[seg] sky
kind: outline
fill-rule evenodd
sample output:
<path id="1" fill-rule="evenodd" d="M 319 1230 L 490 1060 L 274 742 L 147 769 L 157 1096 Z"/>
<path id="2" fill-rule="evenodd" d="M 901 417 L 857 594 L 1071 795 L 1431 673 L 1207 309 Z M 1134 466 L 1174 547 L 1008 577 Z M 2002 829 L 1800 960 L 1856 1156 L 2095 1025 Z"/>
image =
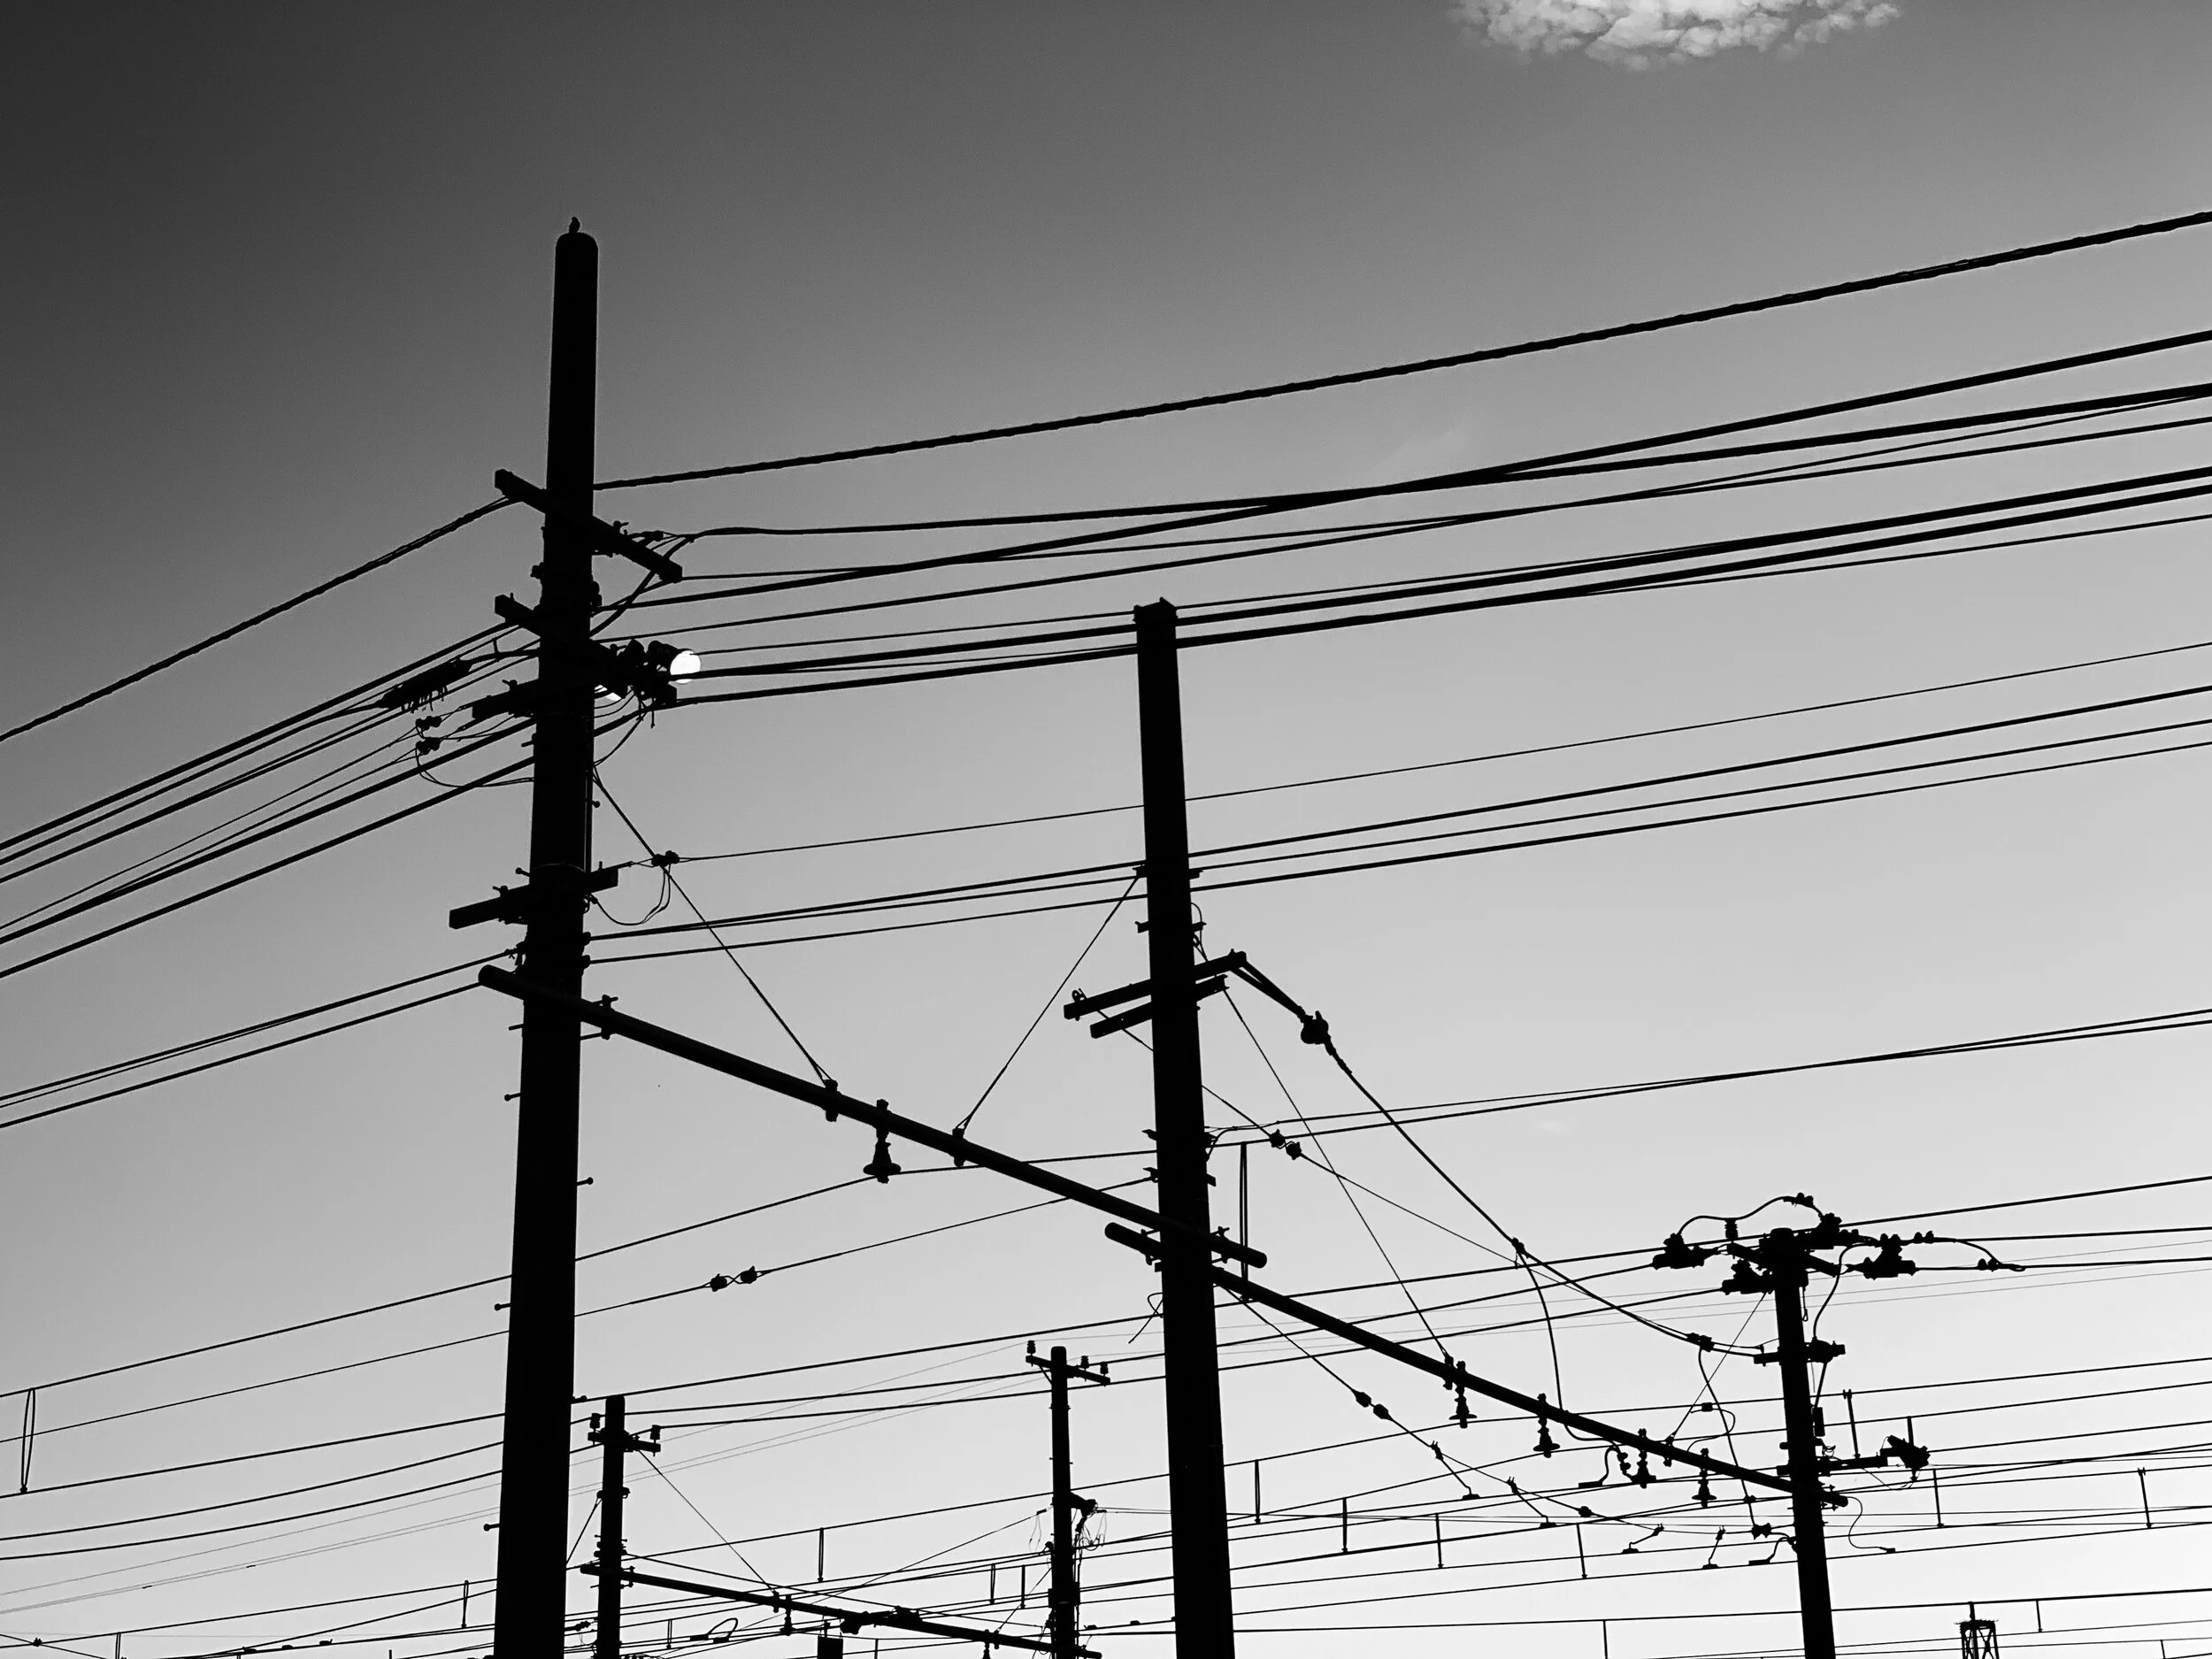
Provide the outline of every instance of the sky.
<path id="1" fill-rule="evenodd" d="M 495 468 L 540 469 L 554 237 L 572 215 L 602 249 L 600 469 L 604 479 L 808 454 L 1536 339 L 2042 241 L 2212 205 L 2202 88 L 2212 14 L 2183 0 L 1200 0 L 1196 4 L 216 4 L 18 9 L 0 269 L 11 603 L 0 611 L 0 725 L 28 718 L 483 503 Z M 1610 840 L 1222 893 L 1206 922 L 1326 1015 L 1362 1079 L 1394 1104 L 1486 1098 L 1946 1043 L 2207 1002 L 2196 754 Z M 956 1559 L 1038 1548 L 1045 1423 L 1023 1340 L 1128 1356 L 1077 1405 L 1079 1480 L 1130 1481 L 1161 1460 L 1142 1270 L 1064 1208 L 772 1274 L 713 1293 L 709 1276 L 780 1266 L 1025 1202 L 970 1171 L 844 1190 L 595 1261 L 581 1269 L 577 1392 L 710 1409 L 634 1482 L 631 1545 L 693 1567 L 833 1587 L 949 1550 Z M 27 1388 L 505 1271 L 514 1087 L 512 1010 L 480 992 L 173 1083 L 10 1127 L 0 1108 L 0 1390 Z M 265 1496 L 495 1440 L 496 1285 L 371 1317 L 40 1390 L 30 1492 L 0 1496 L 0 1636 L 159 1659 L 303 1638 L 362 1615 L 273 1610 L 358 1594 L 429 1610 L 365 1628 L 396 1656 L 488 1651 L 480 1601 L 461 1633 L 442 1587 L 492 1576 L 490 1455 L 291 1498 Z M 2188 528 L 1192 651 L 1183 665 L 1191 789 L 1202 793 L 1548 746 L 2212 641 Z M 785 526 L 1361 486 L 1719 420 L 2195 329 L 2212 263 L 2203 229 L 1732 322 L 1079 434 L 669 488 L 605 491 L 600 511 L 636 526 Z M 1847 1217 L 1886 1216 L 2212 1172 L 2192 1032 L 1726 1084 L 1447 1121 L 1422 1141 L 1515 1237 L 1553 1258 L 1649 1248 L 1683 1222 L 1805 1190 Z M 1134 801 L 1134 691 L 1126 663 L 669 711 L 604 759 L 603 779 L 657 847 L 691 858 Z M 504 947 L 444 913 L 510 880 L 525 851 L 526 792 L 487 788 L 176 914 L 16 973 L 96 918 L 0 948 L 0 1088 L 19 1088 L 349 995 Z M 1263 1586 L 1349 1569 L 1254 1568 L 1247 1647 L 1297 1659 L 1390 1622 L 1612 1618 L 1525 1628 L 1527 1652 L 1600 1659 L 1788 1650 L 1787 1556 L 1778 1565 L 1671 1578 L 1495 1588 L 1558 1570 L 1567 1531 L 1452 1534 L 1465 1563 L 1428 1577 L 1425 1449 L 1388 1440 L 1356 1386 L 1411 1424 L 1449 1404 L 1380 1362 L 1300 1359 L 1242 1311 L 1224 1333 L 1294 1362 L 1225 1381 L 1233 1460 L 1263 1460 L 1271 1510 L 1332 1514 L 1347 1493 L 1400 1577 Z M 1016 1048 L 1097 927 L 1075 982 L 1096 989 L 1142 972 L 1131 913 L 1092 910 L 787 945 L 739 929 L 749 972 L 849 1090 L 1102 1180 L 1141 1179 L 1146 1056 L 1049 1016 Z M 531 592 L 532 526 L 496 515 L 182 665 L 5 744 L 0 835 L 12 834 L 488 626 L 492 598 Z M 1659 503 L 1578 509 L 1392 542 L 687 641 L 705 649 L 902 626 L 1126 611 L 1877 516 L 2199 464 L 2190 431 Z M 1835 1387 L 1886 1389 L 2121 1362 L 2181 1361 L 2207 1348 L 2189 1234 L 1992 1248 L 2098 1269 L 1855 1285 L 1831 1312 Z M 859 1172 L 865 1134 L 614 1043 L 587 1050 L 582 1248 L 590 1250 L 841 1182 Z M 2162 691 L 2206 678 L 2188 654 L 1793 718 L 1193 807 L 1202 848 Z M 1338 1142 L 1363 1213 L 1312 1160 L 1248 1159 L 1252 1236 L 1291 1290 L 1383 1283 L 1333 1304 L 1413 1340 L 1399 1278 L 1497 1268 L 1500 1237 L 1403 1147 L 1378 1133 Z M 2025 1599 L 2192 1586 L 2200 1477 L 2155 1463 L 2159 1525 L 1883 1557 L 1838 1550 L 1849 1640 L 1954 1640 L 1955 1603 L 1994 1604 L 2008 1645 L 2038 1626 Z M 678 867 L 709 914 L 729 915 L 1139 856 L 1127 814 Z M 1559 1368 L 1514 1279 L 1439 1281 L 1434 1301 L 1514 1288 L 1508 1328 L 1454 1345 L 1503 1380 L 1650 1425 L 1701 1386 L 1696 1355 L 1615 1316 L 1560 1322 Z M 777 1064 L 804 1064 L 732 964 L 715 955 L 594 969 L 629 1010 Z M 1363 1103 L 1264 1003 L 1244 999 L 1259 1047 L 1219 1003 L 1205 1020 L 1209 1080 L 1267 1121 Z M 973 534 L 702 540 L 689 569 L 731 575 L 953 550 Z M 1919 1426 L 1970 1486 L 1980 1442 L 2188 1418 L 2190 1394 Z M 2008 1234 L 2199 1225 L 2198 1188 L 1995 1213 Z M 1158 1619 L 1157 1557 L 1100 1551 L 1088 1566 L 1101 1620 Z M 19 872 L 12 916 L 158 849 L 154 826 L 48 870 Z M 909 1382 L 1015 1399 L 763 1425 Z M 2038 382 L 2052 397 L 2197 379 L 2200 350 Z M 2045 1609 L 2187 1640 L 2201 1599 Z M 455 1419 L 455 1425 L 320 1452 L 156 1477 L 167 1465 Z M 1481 1463 L 1527 1450 L 1525 1420 L 1486 1415 L 1446 1443 Z M 1161 1487 L 1108 1500 L 1109 1543 L 1163 1525 Z M 2135 1498 L 2132 1463 L 2046 1506 L 2099 1509 Z M 981 1571 L 898 1597 L 982 1615 Z M 1751 1310 L 1708 1296 L 1682 1318 L 1726 1340 Z M 192 1405 L 168 1403 L 325 1367 L 378 1363 Z M 1166 1653 L 1156 1624 L 1100 1638 L 1109 1653 Z M 978 1345 L 789 1374 L 780 1369 L 978 1338 Z M 634 919 L 653 884 L 629 871 L 610 907 Z M 861 1520 L 990 1499 L 998 1506 L 887 1525 Z M 1470 1634 L 1427 1628 L 1391 1639 L 1417 1655 Z M 1719 1372 L 1726 1397 L 1756 1398 L 1771 1373 Z"/>

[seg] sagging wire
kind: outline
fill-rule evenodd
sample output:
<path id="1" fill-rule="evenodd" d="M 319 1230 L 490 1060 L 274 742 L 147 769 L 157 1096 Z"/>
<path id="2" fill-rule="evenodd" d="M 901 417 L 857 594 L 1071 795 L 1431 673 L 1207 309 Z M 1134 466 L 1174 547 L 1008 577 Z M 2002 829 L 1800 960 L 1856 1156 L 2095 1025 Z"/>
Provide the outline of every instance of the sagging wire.
<path id="1" fill-rule="evenodd" d="M 1390 1273 L 1404 1293 L 1409 1307 L 1440 1355 L 1449 1361 L 1449 1353 L 1366 1214 L 1345 1178 L 1339 1174 L 1326 1151 L 1317 1144 L 1312 1156 L 1334 1179 Z M 1292 1112 L 1310 1138 L 1311 1126 L 1281 1075 L 1242 1013 L 1233 993 L 1224 989 L 1224 998 Z M 1249 1124 L 1254 1120 L 1240 1110 Z"/>
<path id="2" fill-rule="evenodd" d="M 1250 1310 L 1281 1340 L 1313 1363 L 1350 1395 L 1354 1402 L 1401 1434 L 1426 1449 L 1458 1486 L 1463 1498 L 1469 1502 L 1480 1502 L 1466 1483 L 1464 1474 L 1473 1471 L 1472 1466 L 1458 1462 L 1442 1451 L 1440 1442 L 1423 1440 L 1419 1433 L 1396 1418 L 1387 1407 L 1352 1384 L 1321 1356 L 1307 1348 L 1296 1335 L 1278 1324 L 1263 1309 L 1247 1304 Z M 1508 1483 L 1515 1496 L 1529 1502 L 1514 1483 Z"/>
<path id="3" fill-rule="evenodd" d="M 680 860 L 678 854 L 656 849 L 608 788 L 595 764 L 593 776 L 595 786 L 647 856 L 647 862 L 660 870 L 667 887 L 681 898 L 808 1064 L 824 1087 L 835 1091 L 837 1083 L 817 1059 L 730 946 L 673 874 L 673 865 Z"/>
<path id="4" fill-rule="evenodd" d="M 1844 1494 L 1854 1512 L 1844 1533 L 1845 1542 L 1848 1547 L 1864 1553 L 1894 1555 L 1899 1553 L 1896 1548 L 1884 1545 L 1864 1546 L 1858 1545 L 1855 1540 L 1855 1529 L 1869 1513 L 1863 1500 L 1856 1494 Z"/>
<path id="5" fill-rule="evenodd" d="M 657 872 L 660 881 L 658 892 L 646 911 L 635 920 L 620 918 L 596 895 L 592 897 L 592 906 L 618 926 L 627 928 L 646 926 L 667 910 L 674 896 L 674 885 L 668 866 L 648 860 Z"/>
<path id="6" fill-rule="evenodd" d="M 1033 1034 L 1056 1005 L 1131 895 L 1142 878 L 1141 871 L 1133 875 L 1128 887 L 1113 902 L 1103 918 L 973 1103 L 949 1132 L 956 1136 L 962 1136 Z"/>
<path id="7" fill-rule="evenodd" d="M 1548 1336 L 1553 1345 L 1555 1385 L 1561 1387 L 1563 1403 L 1563 1384 L 1558 1375 L 1555 1340 L 1551 1337 L 1552 1316 L 1535 1268 L 1541 1267 L 1562 1286 L 1575 1288 L 1601 1305 L 1651 1330 L 1704 1351 L 1712 1351 L 1716 1340 L 1701 1333 L 1676 1329 L 1609 1299 L 1532 1252 L 1506 1228 L 1414 1138 L 1401 1120 L 1356 1074 L 1338 1049 L 1325 1018 L 1306 1010 L 1256 968 L 1245 962 L 1234 971 L 1301 1020 L 1301 1041 L 1323 1048 L 1350 1083 L 1417 1156 L 1513 1248 L 1515 1257 L 1527 1271 L 1542 1309 Z"/>
<path id="8" fill-rule="evenodd" d="M 1736 1417 L 1718 1398 L 1712 1372 L 1708 1367 L 1706 1352 L 1698 1349 L 1694 1356 L 1701 1378 L 1701 1394 L 1686 1408 L 1673 1432 L 1664 1438 L 1670 1440 L 1679 1435 L 1692 1416 L 1700 1409 L 1701 1400 L 1718 1414 L 1722 1425 L 1720 1438 L 1728 1448 L 1730 1460 L 1740 1466 L 1745 1462 L 1733 1440 Z M 1766 1293 L 1757 1295 L 1721 1357 L 1724 1360 L 1740 1349 L 1744 1336 L 1765 1304 Z M 1747 1485 L 1739 1479 L 1740 1497 L 1747 1513 L 1755 1520 L 1753 1495 Z M 1710 1501 L 1709 1479 L 1701 1472 L 1697 1497 L 1701 1506 Z"/>
<path id="9" fill-rule="evenodd" d="M 1689 1227 L 1701 1221 L 1709 1220 L 1721 1224 L 1729 1240 L 1737 1238 L 1736 1229 L 1765 1210 L 1782 1204 L 1792 1204 L 1817 1210 L 1817 1206 L 1808 1194 L 1777 1194 L 1748 1210 L 1734 1216 L 1701 1213 L 1687 1217 L 1678 1231 L 1686 1233 Z"/>

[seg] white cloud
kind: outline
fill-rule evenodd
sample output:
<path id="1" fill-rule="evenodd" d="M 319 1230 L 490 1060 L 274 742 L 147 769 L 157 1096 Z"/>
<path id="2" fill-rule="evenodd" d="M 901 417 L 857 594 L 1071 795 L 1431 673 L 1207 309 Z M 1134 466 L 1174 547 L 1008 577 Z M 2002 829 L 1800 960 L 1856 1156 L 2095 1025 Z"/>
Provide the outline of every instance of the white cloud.
<path id="1" fill-rule="evenodd" d="M 1550 56 L 1577 51 L 1632 69 L 1706 58 L 1736 48 L 1788 54 L 1847 31 L 1877 27 L 1900 16 L 1895 0 L 1454 0 L 1449 13 L 1476 38 L 1525 53 Z"/>

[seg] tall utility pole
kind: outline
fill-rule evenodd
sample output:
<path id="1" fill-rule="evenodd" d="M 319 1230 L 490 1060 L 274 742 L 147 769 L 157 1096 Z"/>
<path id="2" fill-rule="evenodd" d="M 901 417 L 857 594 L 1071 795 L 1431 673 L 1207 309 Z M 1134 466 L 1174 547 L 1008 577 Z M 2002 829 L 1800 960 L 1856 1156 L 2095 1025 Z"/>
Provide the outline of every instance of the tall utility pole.
<path id="1" fill-rule="evenodd" d="M 1175 609 L 1164 600 L 1134 610 L 1141 742 L 1159 1215 L 1174 1226 L 1159 1239 L 1164 1379 L 1177 1659 L 1232 1659 L 1234 1640 L 1219 1391 L 1207 1164 L 1210 1146 L 1204 1124 L 1189 855 Z"/>
<path id="2" fill-rule="evenodd" d="M 606 1397 L 603 1414 L 588 1437 L 603 1448 L 599 1512 L 600 1526 L 595 1560 L 598 1567 L 594 1659 L 621 1659 L 622 1577 L 621 1563 L 624 1554 L 624 1502 L 626 1497 L 625 1459 L 630 1452 L 659 1452 L 658 1428 L 648 1437 L 635 1436 L 626 1431 L 626 1396 L 616 1394 Z"/>
<path id="3" fill-rule="evenodd" d="M 549 1004 L 530 1004 L 523 1013 L 494 1650 L 495 1659 L 547 1659 L 560 1653 L 564 1638 L 573 1340 L 580 1024 L 573 1015 Z M 594 693 L 588 628 L 599 595 L 592 576 L 591 512 L 595 460 L 597 246 L 572 223 L 556 246 L 544 494 L 548 498 L 534 626 L 540 637 L 537 678 L 523 704 L 534 725 L 528 887 L 517 895 L 526 926 L 518 970 L 530 981 L 580 996 L 584 973 L 586 884 L 590 869 Z"/>
<path id="4" fill-rule="evenodd" d="M 1045 1372 L 1049 1386 L 1054 1530 L 1050 1563 L 1048 1631 L 1055 1659 L 1073 1659 L 1079 1651 L 1078 1631 L 1079 1589 L 1075 1535 L 1079 1509 L 1087 1516 L 1096 1507 L 1073 1492 L 1070 1426 L 1070 1383 L 1079 1379 L 1102 1385 L 1110 1382 L 1102 1364 L 1097 1371 L 1089 1371 L 1087 1358 L 1071 1365 L 1064 1347 L 1053 1346 L 1047 1359 L 1037 1357 L 1033 1342 L 1027 1361 Z"/>

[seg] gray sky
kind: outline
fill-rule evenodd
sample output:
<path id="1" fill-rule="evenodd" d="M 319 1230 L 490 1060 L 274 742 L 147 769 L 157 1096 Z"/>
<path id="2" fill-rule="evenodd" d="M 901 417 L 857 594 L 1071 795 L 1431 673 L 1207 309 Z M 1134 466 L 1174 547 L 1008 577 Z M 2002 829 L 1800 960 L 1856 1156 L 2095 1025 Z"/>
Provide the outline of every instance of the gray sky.
<path id="1" fill-rule="evenodd" d="M 1707 5 L 1721 35 L 1608 6 L 933 4 L 17 7 L 5 122 L 11 256 L 3 265 L 12 602 L 0 612 L 0 713 L 30 716 L 421 532 L 542 457 L 543 350 L 553 238 L 578 215 L 603 247 L 602 471 L 612 477 L 865 442 L 1291 378 L 1578 329 L 2194 210 L 2212 200 L 2203 90 L 2212 13 L 2182 1 L 1900 0 L 1824 38 L 1756 42 L 1820 7 Z M 1587 844 L 1259 889 L 1209 902 L 1209 933 L 1327 1011 L 1348 1056 L 1394 1103 L 1468 1099 L 1948 1041 L 2200 1004 L 2201 759 L 2192 756 Z M 11 1131 L 0 1162 L 0 1387 L 16 1387 L 497 1272 L 504 1269 L 514 1085 L 511 1010 L 468 995 L 398 1019 Z M 1589 738 L 2212 640 L 2192 528 L 1878 570 L 1544 607 L 1193 654 L 1185 670 L 1192 787 L 1200 792 Z M 823 523 L 1365 483 L 1835 397 L 2200 326 L 2212 248 L 2200 230 L 2031 266 L 1571 352 L 1061 439 L 602 498 L 635 524 Z M 1685 1217 L 1803 1189 L 1866 1217 L 2212 1171 L 2188 1033 L 1655 1094 L 1439 1125 L 1426 1142 L 1532 1248 L 1555 1256 L 1651 1245 Z M 1110 804 L 1134 799 L 1134 697 L 1125 664 L 663 716 L 607 764 L 622 803 L 687 856 Z M 442 916 L 511 879 L 523 851 L 523 794 L 490 791 L 4 983 L 9 1087 L 433 970 L 499 943 Z M 642 1395 L 692 1379 L 1142 1314 L 1149 1284 L 1064 1210 L 584 1321 L 578 1388 Z M 438 649 L 526 592 L 534 536 L 504 514 L 148 685 L 9 744 L 1 833 Z M 68 1637 L 221 1616 L 125 1651 L 165 1659 L 319 1630 L 318 1615 L 236 1616 L 373 1590 L 413 1590 L 491 1572 L 488 1483 L 398 1508 L 210 1539 L 0 1563 L 0 1633 Z M 1094 911 L 761 949 L 746 961 L 824 1063 L 852 1090 L 949 1122 L 972 1102 L 1097 924 Z M 961 620 L 1114 611 L 1854 518 L 2200 463 L 2192 434 L 1663 506 L 1562 512 L 1517 525 L 947 608 Z M 1041 1404 L 1032 1399 L 672 1438 L 665 1467 L 732 1539 L 1033 1490 L 1043 1479 Z M 858 1171 L 866 1138 L 610 1045 L 587 1051 L 586 1249 L 839 1181 Z M 2199 1280 L 2170 1270 L 1950 1278 L 1846 1294 L 1835 1386 L 1857 1389 L 2196 1354 L 2207 1348 Z M 1802 718 L 1201 809 L 1201 845 L 1464 805 L 2197 683 L 2200 655 Z M 466 1417 L 498 1407 L 497 1341 L 42 1438 L 35 1486 Z M 590 1264 L 588 1308 L 803 1258 L 1021 1202 L 971 1174 L 842 1193 Z M 714 914 L 1128 857 L 1133 819 L 700 865 L 693 895 Z M 1472 1589 L 1539 1575 L 1409 1576 L 1251 1593 L 1250 1607 L 1455 1592 L 1255 1626 L 1786 1609 L 1787 1566 L 1584 1589 Z M 2192 1585 L 2195 1549 L 2165 1531 L 1890 1559 L 1838 1550 L 1847 1605 Z M 1148 1118 L 1143 1055 L 1048 1018 L 983 1110 L 977 1135 L 1030 1155 L 1131 1151 Z M 499 1289 L 41 1394 L 48 1426 L 495 1330 Z M 0 1539 L 264 1494 L 495 1437 L 496 1425 L 79 1492 L 6 1497 Z M 1255 1239 L 1293 1288 L 1392 1278 L 1337 1189 L 1311 1164 L 1254 1155 Z M 1396 1271 L 1492 1266 L 1495 1238 L 1408 1154 L 1347 1137 L 1342 1169 L 1443 1226 L 1370 1203 Z M 728 965 L 710 956 L 595 973 L 628 1008 L 776 1063 L 796 1058 Z M 1686 1349 L 1616 1321 L 1562 1327 L 1565 1385 L 1638 1427 L 1699 1387 Z M 1378 1426 L 1312 1363 L 1277 1364 L 1227 1383 L 1231 1457 L 1352 1440 Z M 831 1532 L 832 1574 L 883 1571 L 1006 1525 L 970 1554 L 1035 1547 L 1031 1505 Z M 680 1397 L 750 1402 L 1018 1371 L 1018 1343 L 731 1385 Z M 1157 1389 L 1136 1382 L 1085 1398 L 1078 1418 L 1082 1479 L 1149 1473 L 1158 1463 Z M 1409 1443 L 1284 1463 L 1269 1502 L 1332 1509 L 1434 1471 Z M 2194 1417 L 2191 1393 L 1922 1425 L 1941 1446 Z M 1748 1650 L 1792 1640 L 1787 1622 L 1616 1626 L 1613 1659 Z M 2180 1195 L 2003 1213 L 2005 1233 L 2186 1224 L 2202 1204 Z M 882 558 L 861 540 L 703 542 L 700 572 Z M 1210 1076 L 1269 1118 L 1287 1110 L 1232 1017 L 1208 1015 Z M 1360 1103 L 1276 1018 L 1247 1010 L 1306 1110 Z M 1522 1386 L 1550 1386 L 1548 1351 L 1526 1325 L 1463 1344 L 1463 1357 Z M 712 1542 L 664 1488 L 635 1481 L 634 1548 Z M 150 834 L 17 883 L 19 910 L 162 844 Z M 2054 396 L 2208 376 L 2199 352 L 2054 382 Z M 1094 987 L 1141 972 L 1141 940 L 1118 918 L 1083 972 Z M 1339 1368 L 1422 1424 L 1442 1415 L 1417 1379 Z M 1951 1640 L 1947 1610 L 1869 1620 L 1850 1639 Z M 2134 1501 L 2127 1471 L 1993 1508 Z M 1563 1531 L 1453 1547 L 1557 1568 Z M 1158 1486 L 1116 1488 L 1107 1536 L 1158 1525 Z M 1449 1444 L 1483 1462 L 1526 1450 L 1525 1425 L 1486 1424 Z M 746 1547 L 764 1573 L 814 1575 L 811 1538 Z M 2201 1604 L 2053 1613 L 2052 1626 L 2187 1617 Z M 1528 1653 L 1584 1659 L 1595 1632 L 1517 1636 Z M 1094 1353 L 1149 1350 L 1133 1324 L 1066 1339 Z M 1343 1652 L 1322 1633 L 1254 1636 L 1267 1655 Z M 482 1650 L 460 1637 L 375 1640 L 411 1655 Z M 1695 1326 L 1729 1335 L 1747 1310 L 1708 1299 Z M 1417 1335 L 1401 1300 L 1342 1305 Z M 2204 1501 L 2182 1473 L 2151 1478 L 2153 1501 Z M 1391 1639 L 1414 1654 L 1458 1651 L 1467 1632 Z M 331 1499 L 493 1466 L 486 1455 Z M 1160 1570 L 1100 1556 L 1094 1584 Z"/>

